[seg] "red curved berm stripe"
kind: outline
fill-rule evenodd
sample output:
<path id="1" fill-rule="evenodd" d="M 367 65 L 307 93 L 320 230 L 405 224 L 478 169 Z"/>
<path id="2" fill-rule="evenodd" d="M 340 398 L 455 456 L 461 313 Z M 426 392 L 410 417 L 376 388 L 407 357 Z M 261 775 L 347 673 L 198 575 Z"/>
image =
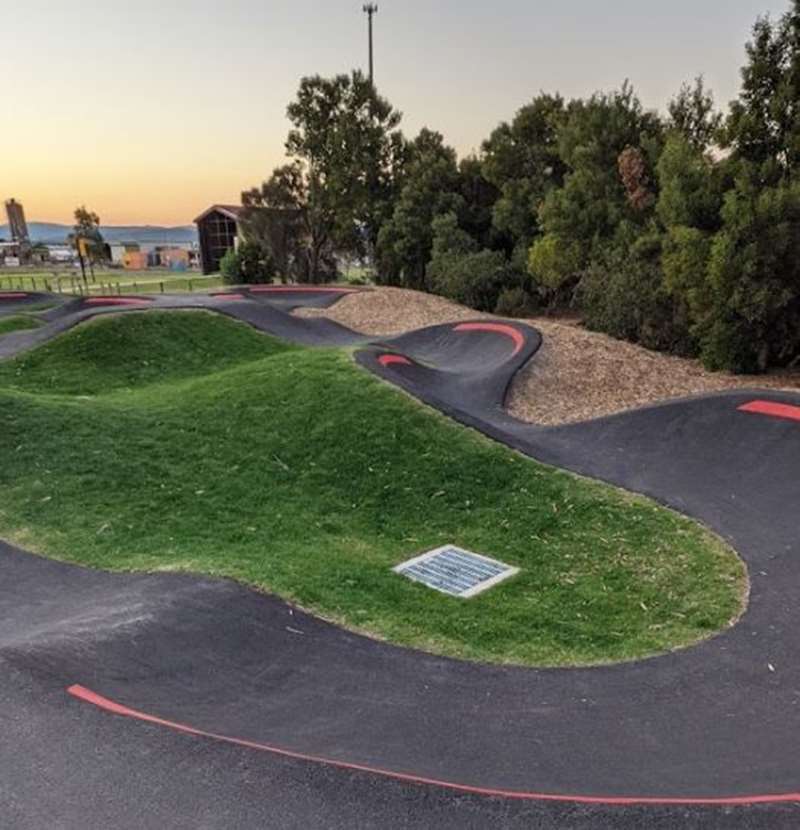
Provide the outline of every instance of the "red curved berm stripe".
<path id="1" fill-rule="evenodd" d="M 249 289 L 251 293 L 352 293 L 356 293 L 357 289 L 339 287 L 293 286 L 264 286 L 262 287 L 253 287 Z"/>
<path id="2" fill-rule="evenodd" d="M 0 292 L 0 301 L 6 299 L 25 299 L 29 296 L 27 293 L 15 292 Z"/>
<path id="3" fill-rule="evenodd" d="M 800 421 L 800 407 L 772 401 L 760 400 L 756 400 L 743 405 L 739 407 L 739 411 L 764 415 L 784 419 L 796 421 Z"/>
<path id="4" fill-rule="evenodd" d="M 510 338 L 514 341 L 515 347 L 513 355 L 518 354 L 524 346 L 525 340 L 524 335 L 517 329 L 510 325 L 495 323 L 464 323 L 455 327 L 455 332 L 478 331 L 483 331 L 501 334 Z"/>
<path id="5" fill-rule="evenodd" d="M 615 806 L 651 805 L 672 806 L 747 806 L 759 804 L 791 803 L 800 802 L 800 793 L 710 798 L 637 797 L 633 796 L 611 797 L 551 794 L 478 787 L 378 768 L 366 765 L 335 760 L 242 739 L 212 733 L 135 710 L 108 699 L 80 685 L 73 685 L 67 689 L 68 694 L 78 699 L 96 706 L 110 713 L 134 719 L 198 737 L 215 740 L 296 760 L 321 764 L 347 770 L 368 773 L 408 783 L 440 787 L 469 794 L 520 800 L 561 802 Z"/>
<path id="6" fill-rule="evenodd" d="M 393 365 L 412 365 L 412 361 L 402 355 L 390 354 L 380 355 L 378 359 L 379 364 L 385 367 Z"/>

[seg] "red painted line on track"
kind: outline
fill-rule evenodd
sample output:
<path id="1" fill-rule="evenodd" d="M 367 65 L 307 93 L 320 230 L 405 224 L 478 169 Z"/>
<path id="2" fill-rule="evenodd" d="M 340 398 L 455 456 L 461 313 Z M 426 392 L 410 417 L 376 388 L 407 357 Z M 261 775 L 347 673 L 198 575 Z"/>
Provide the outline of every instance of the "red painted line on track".
<path id="1" fill-rule="evenodd" d="M 775 402 L 760 400 L 756 400 L 739 407 L 739 411 L 770 416 L 778 418 L 796 421 L 800 421 L 800 406 L 796 406 Z"/>
<path id="2" fill-rule="evenodd" d="M 616 797 L 562 795 L 477 787 L 426 777 L 392 771 L 360 764 L 334 760 L 256 742 L 216 734 L 164 719 L 135 710 L 115 702 L 79 685 L 74 685 L 66 689 L 69 695 L 113 714 L 164 727 L 179 732 L 202 738 L 215 740 L 296 760 L 322 764 L 345 770 L 367 773 L 408 783 L 440 787 L 469 794 L 519 800 L 560 802 L 614 806 L 650 805 L 672 806 L 746 806 L 759 804 L 800 803 L 800 793 L 711 798 Z"/>
<path id="3" fill-rule="evenodd" d="M 28 293 L 14 292 L 0 292 L 0 301 L 7 299 L 26 299 L 30 296 Z"/>
<path id="4" fill-rule="evenodd" d="M 483 331 L 497 333 L 503 335 L 512 339 L 515 344 L 513 355 L 518 354 L 524 346 L 525 342 L 524 335 L 517 329 L 510 325 L 498 323 L 465 323 L 457 326 L 453 329 L 458 332 Z"/>
<path id="5" fill-rule="evenodd" d="M 249 288 L 250 293 L 357 293 L 357 289 L 338 287 L 296 286 L 268 286 L 258 287 Z"/>
<path id="6" fill-rule="evenodd" d="M 379 364 L 385 367 L 393 365 L 412 365 L 412 362 L 404 356 L 392 354 L 386 354 L 379 357 L 378 360 Z"/>
<path id="7" fill-rule="evenodd" d="M 121 306 L 132 305 L 145 305 L 152 301 L 148 299 L 118 297 L 89 297 L 83 301 L 87 305 Z"/>

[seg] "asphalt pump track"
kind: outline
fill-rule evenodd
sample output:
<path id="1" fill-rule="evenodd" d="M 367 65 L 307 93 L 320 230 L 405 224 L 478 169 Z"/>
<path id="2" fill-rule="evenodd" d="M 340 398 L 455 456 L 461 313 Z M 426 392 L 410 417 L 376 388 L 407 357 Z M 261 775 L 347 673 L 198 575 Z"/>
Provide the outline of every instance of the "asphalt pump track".
<path id="1" fill-rule="evenodd" d="M 642 493 L 705 523 L 731 543 L 748 566 L 751 584 L 749 608 L 736 626 L 693 648 L 638 662 L 598 668 L 544 670 L 471 664 L 383 644 L 340 629 L 232 582 L 179 575 L 115 575 L 54 562 L 0 543 L 0 810 L 15 827 L 39 827 L 44 809 L 58 827 L 145 826 L 436 826 L 673 827 L 677 821 L 705 827 L 800 827 L 800 608 L 796 600 L 800 583 L 800 396 L 753 389 L 680 400 L 582 423 L 546 428 L 517 421 L 503 407 L 513 376 L 535 355 L 542 341 L 537 331 L 517 321 L 478 321 L 437 326 L 390 338 L 365 337 L 323 318 L 299 318 L 289 312 L 299 306 L 327 307 L 343 296 L 344 289 L 263 287 L 199 295 L 164 295 L 70 299 L 40 314 L 44 327 L 0 338 L 0 358 L 19 354 L 96 315 L 152 309 L 207 309 L 239 319 L 267 333 L 304 345 L 356 345 L 358 363 L 455 419 L 541 461 Z M 0 298 L 0 316 L 53 297 L 22 292 Z"/>

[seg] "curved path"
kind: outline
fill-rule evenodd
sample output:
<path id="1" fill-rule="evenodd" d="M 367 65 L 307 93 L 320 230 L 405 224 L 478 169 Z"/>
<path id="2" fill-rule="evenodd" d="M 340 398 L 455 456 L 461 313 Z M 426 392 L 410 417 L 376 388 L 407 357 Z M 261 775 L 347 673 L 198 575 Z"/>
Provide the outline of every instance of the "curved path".
<path id="1" fill-rule="evenodd" d="M 532 814 L 542 826 L 657 826 L 657 820 L 694 819 L 713 827 L 723 806 L 752 805 L 722 826 L 797 826 L 800 816 L 799 730 L 800 582 L 800 397 L 753 391 L 684 400 L 566 427 L 539 428 L 508 417 L 501 405 L 514 374 L 538 350 L 539 334 L 521 323 L 478 322 L 434 327 L 383 341 L 362 337 L 323 319 L 299 319 L 286 312 L 296 305 L 335 303 L 339 293 L 282 291 L 212 297 L 161 297 L 114 306 L 77 299 L 46 313 L 47 327 L 0 338 L 0 355 L 19 352 L 97 313 L 144 308 L 211 308 L 300 343 L 362 344 L 358 362 L 434 406 L 533 457 L 645 493 L 705 522 L 731 541 L 748 564 L 753 585 L 749 611 L 734 629 L 692 649 L 642 662 L 594 669 L 542 670 L 483 666 L 443 659 L 375 642 L 341 630 L 231 583 L 171 575 L 127 576 L 103 574 L 44 560 L 6 546 L 0 548 L 0 662 L 7 667 L 12 711 L 30 705 L 31 694 L 49 700 L 47 712 L 112 720 L 116 731 L 132 719 L 145 720 L 160 737 L 182 730 L 228 750 L 300 765 L 309 757 L 340 765 L 324 767 L 332 777 L 366 776 L 377 800 L 364 805 L 364 823 L 375 807 L 377 827 L 422 789 L 443 812 L 428 822 L 469 827 L 463 809 L 481 821 L 510 825 Z"/>

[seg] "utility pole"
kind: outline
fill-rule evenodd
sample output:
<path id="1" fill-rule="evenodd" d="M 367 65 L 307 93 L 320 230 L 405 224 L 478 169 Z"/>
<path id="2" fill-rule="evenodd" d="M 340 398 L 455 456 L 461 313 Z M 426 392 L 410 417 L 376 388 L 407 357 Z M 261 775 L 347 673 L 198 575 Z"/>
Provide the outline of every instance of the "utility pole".
<path id="1" fill-rule="evenodd" d="M 375 3 L 368 3 L 363 6 L 363 11 L 368 15 L 369 41 L 369 76 L 370 82 L 374 87 L 374 63 L 373 40 L 373 17 L 378 11 L 378 5 Z"/>
<path id="2" fill-rule="evenodd" d="M 81 237 L 76 237 L 76 245 L 81 269 L 83 282 L 88 294 L 88 284 L 86 276 L 85 259 L 85 254 L 87 253 L 86 246 L 86 240 Z"/>

